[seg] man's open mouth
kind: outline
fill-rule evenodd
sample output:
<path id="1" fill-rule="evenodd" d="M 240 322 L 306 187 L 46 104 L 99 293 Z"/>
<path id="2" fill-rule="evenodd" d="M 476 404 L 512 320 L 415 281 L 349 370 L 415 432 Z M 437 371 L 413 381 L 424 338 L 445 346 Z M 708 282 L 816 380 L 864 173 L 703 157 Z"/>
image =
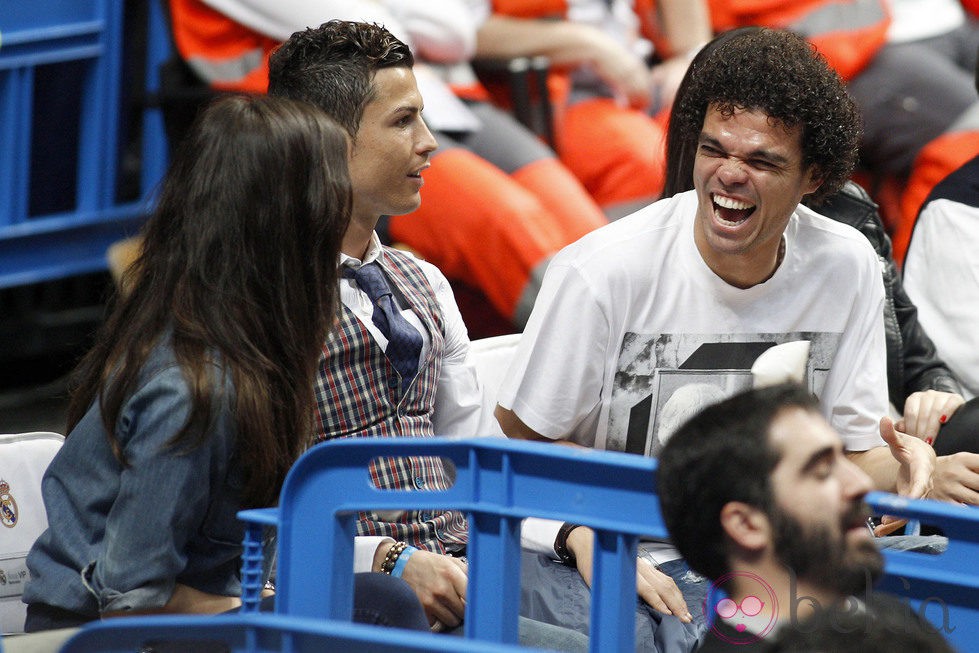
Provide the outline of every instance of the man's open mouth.
<path id="1" fill-rule="evenodd" d="M 713 194 L 712 200 L 715 216 L 721 224 L 728 226 L 735 227 L 747 220 L 754 211 L 756 206 L 747 202 L 719 195 Z"/>

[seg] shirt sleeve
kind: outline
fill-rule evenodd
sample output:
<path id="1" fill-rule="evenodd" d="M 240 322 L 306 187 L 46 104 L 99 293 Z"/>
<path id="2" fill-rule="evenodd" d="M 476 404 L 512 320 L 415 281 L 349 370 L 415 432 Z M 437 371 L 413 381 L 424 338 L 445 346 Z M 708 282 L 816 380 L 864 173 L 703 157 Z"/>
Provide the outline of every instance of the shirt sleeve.
<path id="1" fill-rule="evenodd" d="M 442 365 L 435 397 L 433 424 L 436 435 L 456 437 L 474 437 L 488 434 L 495 422 L 492 417 L 492 411 L 484 411 L 482 390 L 472 358 L 470 343 L 467 330 L 448 281 L 438 269 L 426 263 L 421 262 L 443 313 L 444 325 L 444 347 Z"/>
<path id="2" fill-rule="evenodd" d="M 558 559 L 554 546 L 557 535 L 563 523 L 557 520 L 529 517 L 524 520 L 521 529 L 521 547 L 526 550 L 545 555 Z"/>
<path id="3" fill-rule="evenodd" d="M 861 241 L 867 251 L 859 277 L 854 283 L 859 290 L 852 304 L 850 319 L 842 336 L 836 362 L 821 399 L 823 405 L 832 407 L 829 418 L 832 425 L 842 435 L 847 451 L 862 451 L 886 444 L 879 434 L 879 419 L 888 413 L 885 333 L 883 321 L 884 287 L 880 260 L 867 243 Z"/>
<path id="4" fill-rule="evenodd" d="M 213 488 L 224 481 L 233 451 L 235 435 L 227 391 L 213 403 L 214 419 L 206 442 L 192 450 L 178 452 L 168 445 L 186 421 L 190 407 L 189 392 L 178 367 L 172 365 L 153 376 L 125 404 L 117 425 L 117 436 L 128 464 L 119 477 L 117 495 L 107 514 L 103 553 L 84 570 L 83 575 L 103 612 L 161 607 L 170 599 L 177 578 L 187 564 L 187 545 L 192 536 L 204 527 Z"/>
<path id="5" fill-rule="evenodd" d="M 609 347 L 618 346 L 609 342 L 610 330 L 607 311 L 600 296 L 573 266 L 565 264 L 555 258 L 549 266 L 533 310 L 498 396 L 498 404 L 512 411 L 531 429 L 550 439 L 569 439 L 586 446 L 594 446 L 605 378 L 605 365 Z"/>

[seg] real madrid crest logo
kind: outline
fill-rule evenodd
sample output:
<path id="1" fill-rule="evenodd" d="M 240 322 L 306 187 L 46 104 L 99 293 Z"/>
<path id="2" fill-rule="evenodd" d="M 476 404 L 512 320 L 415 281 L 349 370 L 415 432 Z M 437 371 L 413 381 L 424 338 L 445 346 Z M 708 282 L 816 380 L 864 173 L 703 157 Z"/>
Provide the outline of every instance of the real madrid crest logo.
<path id="1" fill-rule="evenodd" d="M 0 521 L 6 528 L 11 528 L 16 525 L 18 517 L 17 505 L 13 497 L 10 493 L 10 485 L 4 480 L 0 479 Z"/>

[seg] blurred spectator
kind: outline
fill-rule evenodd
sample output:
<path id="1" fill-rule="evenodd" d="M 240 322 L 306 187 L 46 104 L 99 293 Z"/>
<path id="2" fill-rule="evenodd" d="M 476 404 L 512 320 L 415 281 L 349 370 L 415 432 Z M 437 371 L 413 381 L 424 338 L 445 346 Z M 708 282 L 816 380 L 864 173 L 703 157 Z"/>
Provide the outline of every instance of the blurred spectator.
<path id="1" fill-rule="evenodd" d="M 554 94 L 556 113 L 555 136 L 557 153 L 602 206 L 621 215 L 658 197 L 664 184 L 663 123 L 677 86 L 693 53 L 712 36 L 704 0 L 659 0 L 659 20 L 647 0 L 591 0 L 542 3 L 534 0 L 468 0 L 492 15 L 482 24 L 478 32 L 477 57 L 547 56 L 566 88 Z M 654 34 L 660 38 L 655 49 L 651 38 Z M 658 63 L 649 64 L 654 55 Z"/>

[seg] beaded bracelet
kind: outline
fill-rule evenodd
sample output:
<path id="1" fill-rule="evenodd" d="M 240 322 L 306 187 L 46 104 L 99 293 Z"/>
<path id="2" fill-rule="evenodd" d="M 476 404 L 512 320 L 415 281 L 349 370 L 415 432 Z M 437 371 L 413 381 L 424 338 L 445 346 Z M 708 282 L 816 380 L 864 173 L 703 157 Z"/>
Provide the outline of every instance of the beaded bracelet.
<path id="1" fill-rule="evenodd" d="M 392 576 L 397 577 L 401 577 L 407 564 L 408 560 L 414 552 L 418 550 L 417 548 L 409 545 L 405 547 L 396 560 L 396 562 L 390 574 Z"/>
<path id="2" fill-rule="evenodd" d="M 390 575 L 395 566 L 397 561 L 401 554 L 409 545 L 403 541 L 398 541 L 389 549 L 380 567 L 381 572 Z"/>

